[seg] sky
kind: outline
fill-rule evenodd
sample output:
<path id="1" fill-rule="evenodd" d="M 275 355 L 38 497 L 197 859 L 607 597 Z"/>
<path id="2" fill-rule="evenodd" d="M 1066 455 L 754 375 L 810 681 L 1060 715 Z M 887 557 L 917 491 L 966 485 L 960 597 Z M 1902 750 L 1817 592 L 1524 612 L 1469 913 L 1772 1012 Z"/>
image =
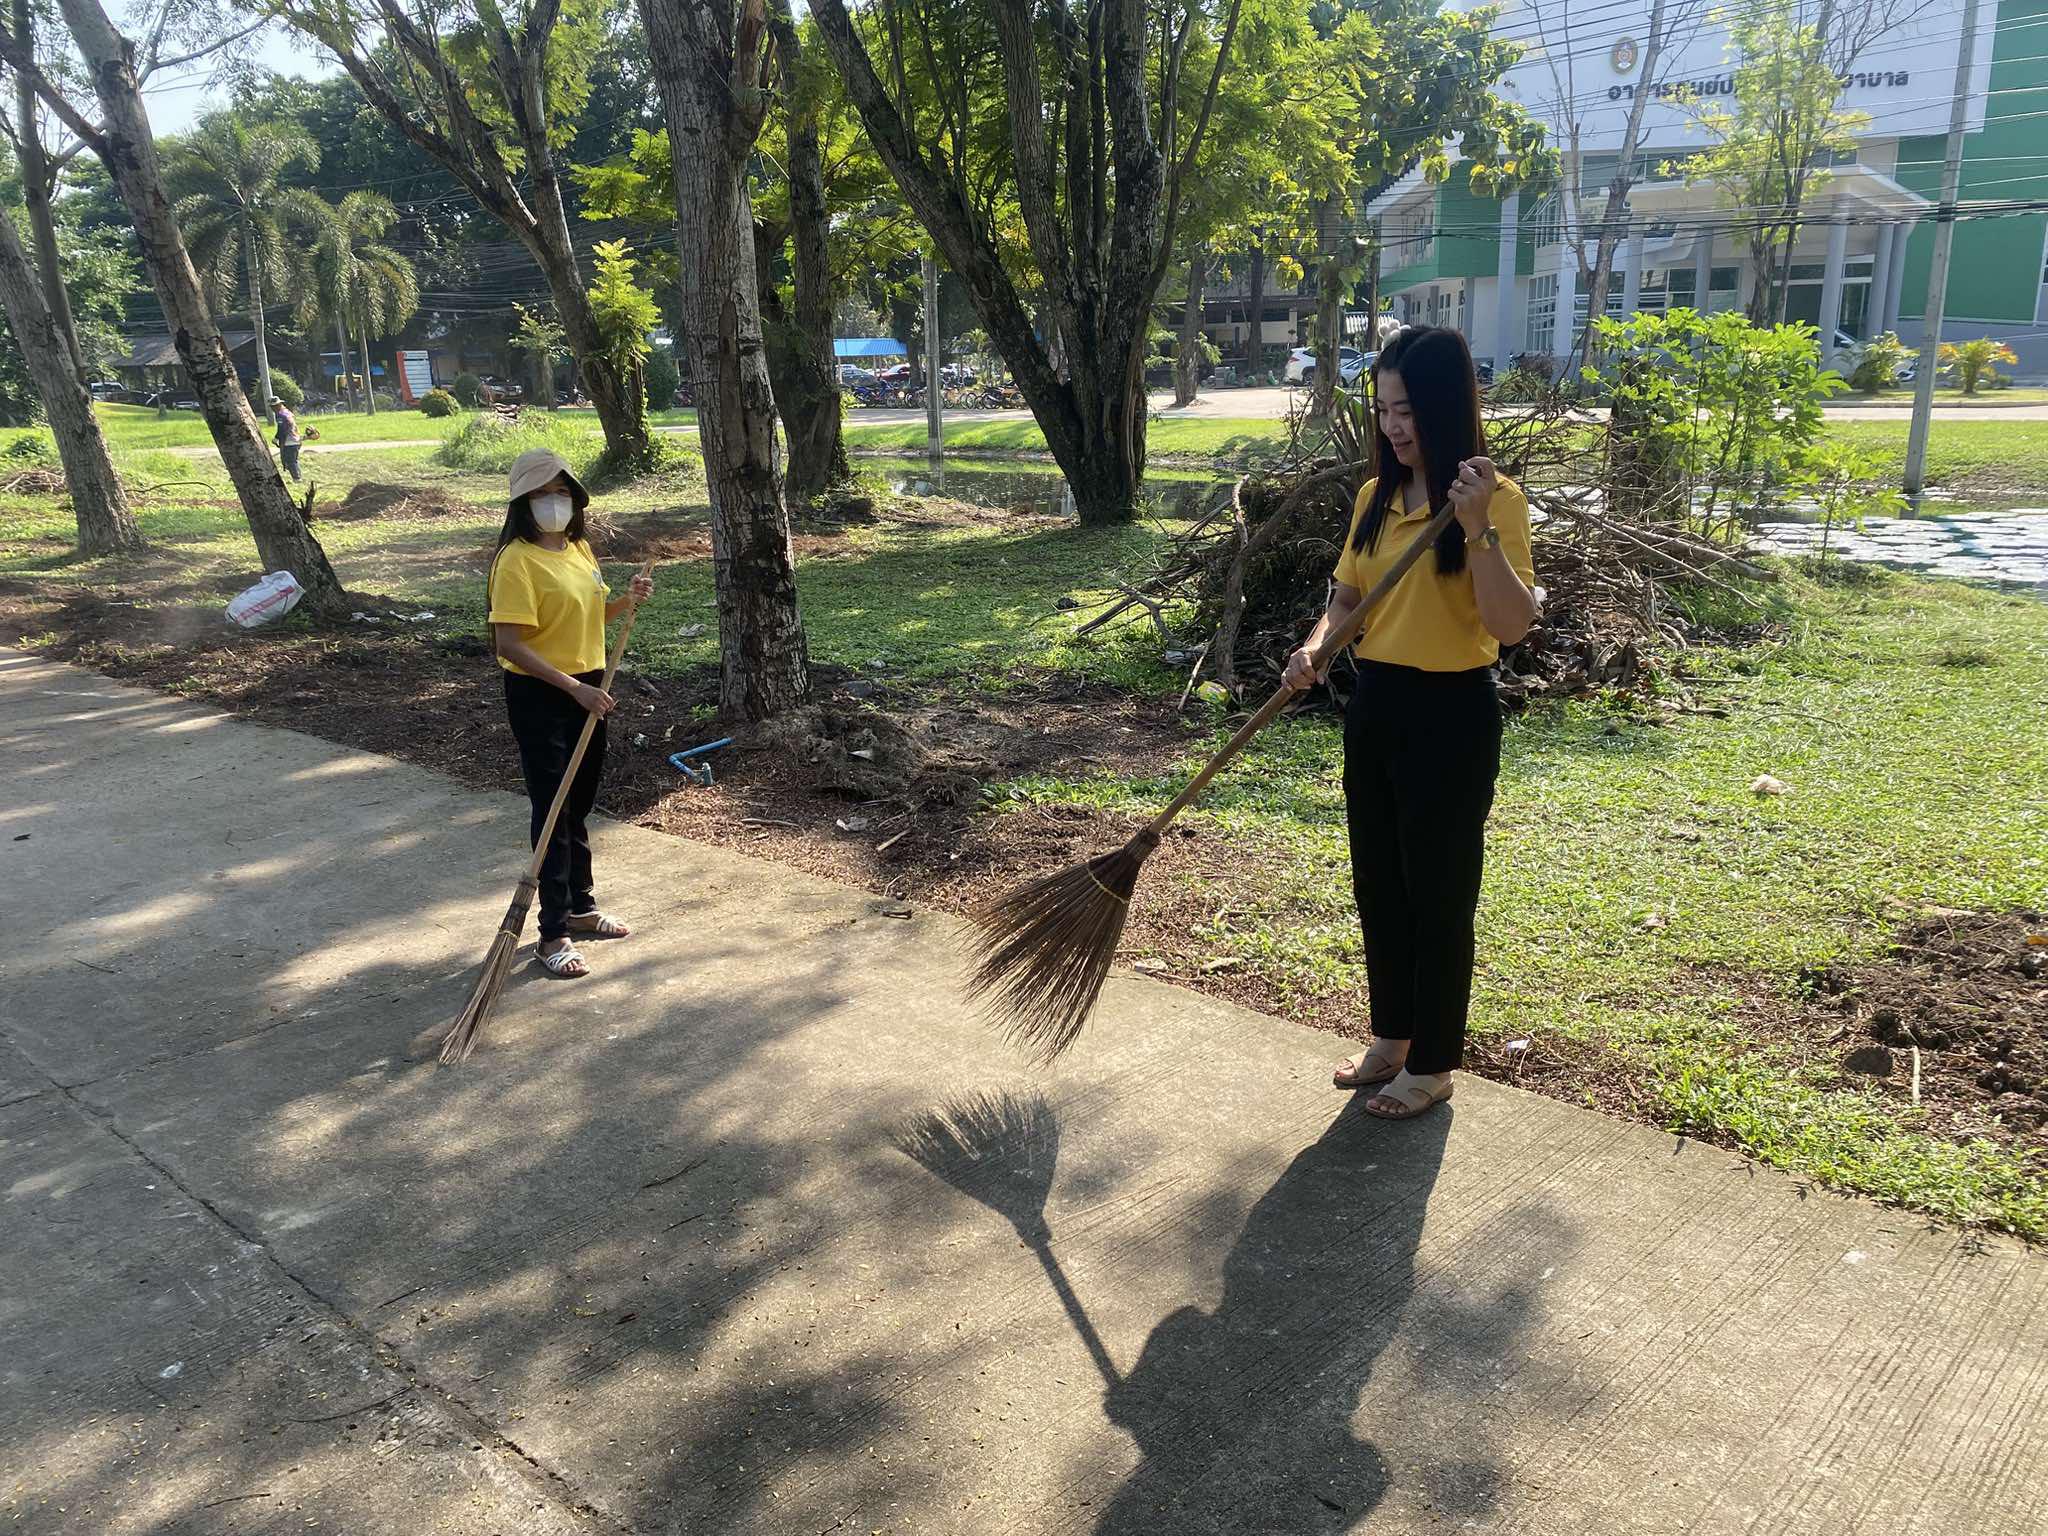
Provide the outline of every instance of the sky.
<path id="1" fill-rule="evenodd" d="M 143 92 L 152 128 L 158 137 L 185 131 L 209 110 L 225 104 L 222 94 L 213 84 L 213 72 L 208 61 L 158 77 Z M 263 70 L 317 79 L 334 73 L 337 67 L 320 57 L 316 46 L 284 26 L 272 26 L 252 40 L 251 62 Z"/>

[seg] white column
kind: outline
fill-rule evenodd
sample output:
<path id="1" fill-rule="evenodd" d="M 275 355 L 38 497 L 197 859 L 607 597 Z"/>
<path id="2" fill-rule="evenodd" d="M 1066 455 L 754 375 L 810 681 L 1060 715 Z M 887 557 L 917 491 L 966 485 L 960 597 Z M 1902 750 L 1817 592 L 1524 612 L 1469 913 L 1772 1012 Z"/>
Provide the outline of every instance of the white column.
<path id="1" fill-rule="evenodd" d="M 1574 350 L 1575 340 L 1574 314 L 1576 299 L 1577 266 L 1574 253 L 1568 242 L 1559 245 L 1559 267 L 1557 276 L 1556 315 L 1553 337 L 1553 352 L 1560 359 L 1569 357 Z"/>
<path id="2" fill-rule="evenodd" d="M 1895 227 L 1887 292 L 1885 329 L 1896 332 L 1899 325 L 1906 259 L 1913 224 L 1909 221 L 1900 223 Z"/>
<path id="3" fill-rule="evenodd" d="M 1702 232 L 1697 241 L 1694 262 L 1694 308 L 1703 315 L 1709 312 L 1713 261 L 1714 233 L 1710 228 Z"/>
<path id="4" fill-rule="evenodd" d="M 1830 359 L 1836 349 L 1835 336 L 1840 327 L 1842 293 L 1848 238 L 1847 208 L 1837 202 L 1829 211 L 1828 233 L 1819 318 L 1819 348 L 1823 361 Z"/>
<path id="5" fill-rule="evenodd" d="M 1625 265 L 1622 299 L 1623 318 L 1633 317 L 1639 310 L 1643 258 L 1644 234 L 1632 218 L 1624 247 Z"/>
<path id="6" fill-rule="evenodd" d="M 1495 297 L 1495 340 L 1493 362 L 1497 375 L 1506 373 L 1517 350 L 1513 329 L 1518 237 L 1519 195 L 1517 191 L 1508 195 L 1501 203 L 1497 257 L 1497 289 Z"/>
<path id="7" fill-rule="evenodd" d="M 1897 225 L 1887 220 L 1878 226 L 1876 249 L 1872 266 L 1871 284 L 1865 311 L 1864 340 L 1874 339 L 1886 328 L 1885 321 L 1890 294 L 1891 263 Z"/>

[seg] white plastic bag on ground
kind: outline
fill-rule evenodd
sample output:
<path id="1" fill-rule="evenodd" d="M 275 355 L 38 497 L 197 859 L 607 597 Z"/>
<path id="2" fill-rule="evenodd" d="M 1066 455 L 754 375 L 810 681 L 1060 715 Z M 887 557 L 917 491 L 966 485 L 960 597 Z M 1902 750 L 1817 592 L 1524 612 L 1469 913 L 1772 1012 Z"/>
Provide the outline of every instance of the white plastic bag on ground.
<path id="1" fill-rule="evenodd" d="M 303 596 L 303 589 L 289 571 L 275 571 L 268 574 L 229 601 L 226 610 L 227 618 L 244 628 L 253 628 L 289 612 Z"/>

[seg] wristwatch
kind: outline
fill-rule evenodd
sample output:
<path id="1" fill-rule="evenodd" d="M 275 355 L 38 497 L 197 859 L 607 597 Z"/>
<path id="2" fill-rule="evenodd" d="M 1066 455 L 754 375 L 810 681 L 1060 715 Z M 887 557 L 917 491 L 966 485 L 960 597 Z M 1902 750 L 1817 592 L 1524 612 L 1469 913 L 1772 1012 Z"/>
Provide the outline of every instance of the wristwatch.
<path id="1" fill-rule="evenodd" d="M 1476 544 L 1482 544 L 1492 549 L 1499 549 L 1501 545 L 1501 538 L 1497 527 L 1490 524 L 1479 533 L 1468 538 L 1466 542 L 1469 547 Z"/>

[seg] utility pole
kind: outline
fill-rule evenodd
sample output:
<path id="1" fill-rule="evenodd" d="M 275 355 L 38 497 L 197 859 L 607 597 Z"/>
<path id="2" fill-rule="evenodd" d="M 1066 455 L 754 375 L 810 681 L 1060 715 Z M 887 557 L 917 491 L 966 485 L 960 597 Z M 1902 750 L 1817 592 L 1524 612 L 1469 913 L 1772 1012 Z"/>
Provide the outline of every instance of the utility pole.
<path id="1" fill-rule="evenodd" d="M 1903 488 L 1906 496 L 1918 499 L 1924 487 L 1925 462 L 1951 257 L 1970 82 L 1973 71 L 1979 0 L 1966 0 L 1950 125 L 1944 161 L 1940 201 L 1936 216 L 1935 240 L 1924 312 L 1925 328 L 1919 357 L 1914 404 L 1905 463 Z"/>
<path id="2" fill-rule="evenodd" d="M 935 258 L 928 254 L 923 259 L 925 349 L 927 364 L 927 455 L 936 460 L 943 454 L 942 389 L 942 346 L 939 329 L 938 282 Z"/>

